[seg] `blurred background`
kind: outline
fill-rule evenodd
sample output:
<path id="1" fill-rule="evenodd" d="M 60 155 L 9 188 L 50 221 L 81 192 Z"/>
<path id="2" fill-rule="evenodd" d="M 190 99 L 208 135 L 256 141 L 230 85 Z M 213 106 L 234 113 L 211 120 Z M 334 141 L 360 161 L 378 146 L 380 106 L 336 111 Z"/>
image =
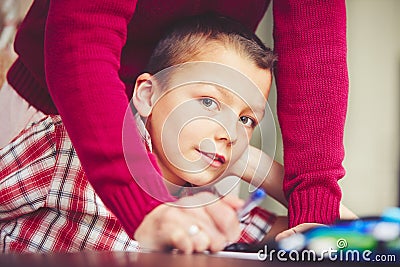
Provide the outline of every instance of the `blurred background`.
<path id="1" fill-rule="evenodd" d="M 379 215 L 386 207 L 399 205 L 400 155 L 400 22 L 400 0 L 347 0 L 347 26 L 348 64 L 350 84 L 348 108 L 344 141 L 346 154 L 344 164 L 347 174 L 340 182 L 343 193 L 343 203 L 360 216 Z M 268 46 L 273 47 L 272 34 L 272 8 L 270 7 L 257 31 L 258 35 Z M 285 209 L 273 201 L 269 200 L 262 203 L 267 207 L 281 214 L 287 213 Z M 282 144 L 278 127 L 276 160 L 282 163 Z M 269 98 L 271 108 L 276 114 L 276 90 L 275 87 Z M 248 187 L 241 185 L 241 194 L 245 194 Z"/>
<path id="2" fill-rule="evenodd" d="M 399 206 L 400 155 L 400 145 L 399 141 L 400 131 L 400 0 L 347 0 L 347 17 L 348 61 L 350 84 L 348 111 L 345 132 L 345 142 L 346 155 L 344 163 L 347 173 L 340 182 L 343 192 L 343 203 L 360 216 L 379 215 L 387 206 Z M 13 50 L 12 43 L 16 28 L 33 0 L 0 0 L 0 82 L 3 83 L 6 71 L 16 56 Z M 273 47 L 272 34 L 272 5 L 259 26 L 257 33 L 268 46 Z M 269 199 L 262 204 L 268 208 L 280 214 L 286 214 L 286 209 Z M 280 138 L 279 126 L 277 124 L 276 159 L 282 163 L 282 142 Z M 269 99 L 271 109 L 276 113 L 276 90 L 274 86 Z M 246 197 L 248 186 L 241 184 L 240 195 Z M 263 133 L 274 136 L 268 132 L 275 129 L 263 129 Z M 256 143 L 261 140 L 252 140 Z"/>
<path id="3" fill-rule="evenodd" d="M 33 0 L 0 0 L 0 88 L 4 81 L 7 69 L 11 66 L 11 64 L 16 57 L 16 55 L 13 50 L 13 42 L 17 28 L 19 24 L 22 20 Z"/>

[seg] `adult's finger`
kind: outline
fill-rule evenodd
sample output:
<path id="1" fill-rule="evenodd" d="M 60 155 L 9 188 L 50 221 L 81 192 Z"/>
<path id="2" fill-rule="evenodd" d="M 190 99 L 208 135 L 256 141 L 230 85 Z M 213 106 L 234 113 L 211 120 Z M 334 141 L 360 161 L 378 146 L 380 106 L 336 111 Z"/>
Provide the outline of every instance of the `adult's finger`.
<path id="1" fill-rule="evenodd" d="M 305 223 L 301 224 L 289 229 L 282 232 L 277 235 L 276 234 L 275 240 L 278 241 L 279 241 L 290 236 L 294 235 L 294 234 L 303 232 L 315 227 L 320 226 L 325 226 L 327 225 L 316 223 Z"/>
<path id="2" fill-rule="evenodd" d="M 195 225 L 197 225 L 201 231 L 201 233 L 206 235 L 209 240 L 209 247 L 206 248 L 212 251 L 217 251 L 223 249 L 227 241 L 226 237 L 215 224 L 214 219 L 206 210 L 205 207 L 196 207 L 198 208 L 193 208 L 185 210 L 185 214 L 189 216 L 191 220 L 193 220 Z"/>
<path id="3" fill-rule="evenodd" d="M 243 207 L 245 201 L 242 199 L 241 199 L 234 195 L 230 194 L 229 194 L 220 199 L 237 211 L 238 210 Z"/>
<path id="4" fill-rule="evenodd" d="M 194 219 L 198 222 L 198 226 L 207 234 L 210 239 L 210 245 L 209 249 L 212 251 L 218 251 L 223 249 L 227 243 L 236 241 L 239 237 L 240 233 L 239 224 L 236 213 L 239 208 L 243 206 L 243 201 L 234 196 L 229 196 L 222 198 L 219 197 L 207 192 L 202 192 L 190 197 L 184 198 L 179 201 L 180 204 L 186 204 L 194 202 L 197 203 L 204 203 L 201 207 L 186 209 L 186 212 L 191 214 Z"/>
<path id="5" fill-rule="evenodd" d="M 164 243 L 169 245 L 187 254 L 189 254 L 193 252 L 195 248 L 193 242 L 193 241 L 190 237 L 190 235 L 182 228 L 184 227 L 177 227 L 170 224 L 171 227 L 166 227 L 171 229 L 164 233 L 165 239 Z"/>
<path id="6" fill-rule="evenodd" d="M 205 251 L 210 248 L 211 242 L 210 236 L 204 231 L 200 229 L 200 231 L 196 234 L 192 235 L 191 237 L 193 244 L 193 250 L 197 252 L 201 252 Z"/>
<path id="7" fill-rule="evenodd" d="M 240 228 L 236 210 L 225 201 L 219 201 L 205 207 L 205 209 L 210 217 L 211 217 L 215 225 L 221 234 L 222 233 L 225 237 L 227 242 L 236 242 L 240 235 Z M 219 245 L 224 246 L 226 244 L 219 244 L 214 248 L 219 250 Z"/>

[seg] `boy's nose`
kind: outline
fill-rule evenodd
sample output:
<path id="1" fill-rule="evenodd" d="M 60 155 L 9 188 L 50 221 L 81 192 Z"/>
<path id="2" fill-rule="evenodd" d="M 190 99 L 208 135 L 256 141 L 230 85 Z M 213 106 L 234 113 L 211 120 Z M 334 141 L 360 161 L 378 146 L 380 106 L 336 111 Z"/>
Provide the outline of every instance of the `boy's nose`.
<path id="1" fill-rule="evenodd" d="M 218 128 L 215 133 L 215 137 L 217 141 L 224 141 L 228 143 L 230 145 L 234 145 L 237 141 L 238 136 L 237 129 L 237 117 L 234 117 L 236 118 L 225 119 L 219 123 Z"/>

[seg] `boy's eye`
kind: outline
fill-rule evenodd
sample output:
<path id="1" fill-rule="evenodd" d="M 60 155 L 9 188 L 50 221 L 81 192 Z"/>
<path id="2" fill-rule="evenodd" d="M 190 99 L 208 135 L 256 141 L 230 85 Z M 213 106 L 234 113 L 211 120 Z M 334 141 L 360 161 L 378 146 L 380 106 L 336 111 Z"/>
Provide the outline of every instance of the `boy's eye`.
<path id="1" fill-rule="evenodd" d="M 253 127 L 255 126 L 255 122 L 254 119 L 251 118 L 246 116 L 241 116 L 239 119 L 242 124 L 244 124 L 244 126 L 249 127 Z"/>
<path id="2" fill-rule="evenodd" d="M 203 98 L 201 99 L 200 100 L 201 104 L 206 107 L 206 108 L 210 110 L 214 110 L 219 109 L 219 107 L 216 101 L 210 98 Z"/>

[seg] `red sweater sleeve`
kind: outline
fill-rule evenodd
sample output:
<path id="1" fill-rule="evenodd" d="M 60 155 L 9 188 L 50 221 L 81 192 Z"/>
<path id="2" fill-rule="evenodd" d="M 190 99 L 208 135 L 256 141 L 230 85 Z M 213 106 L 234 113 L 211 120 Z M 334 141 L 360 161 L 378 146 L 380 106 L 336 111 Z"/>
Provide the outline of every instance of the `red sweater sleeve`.
<path id="1" fill-rule="evenodd" d="M 346 57 L 346 18 L 345 1 L 341 0 L 329 1 L 316 1 L 279 0 L 273 2 L 274 26 L 274 47 L 279 59 L 276 74 L 278 97 L 278 115 L 283 137 L 285 171 L 284 190 L 289 199 L 289 221 L 291 226 L 306 222 L 331 223 L 339 217 L 339 206 L 341 198 L 341 191 L 337 182 L 345 173 L 342 163 L 344 156 L 343 138 L 348 94 L 348 79 Z"/>
<path id="2" fill-rule="evenodd" d="M 131 237 L 145 215 L 163 201 L 173 200 L 159 176 L 151 165 L 134 124 L 133 115 L 129 114 L 132 148 L 129 153 L 136 161 L 134 166 L 140 166 L 134 174 L 146 177 L 149 186 L 158 196 L 153 197 L 146 193 L 133 179 L 125 161 L 122 144 L 122 127 L 128 103 L 124 85 L 120 80 L 118 75 L 121 51 L 126 39 L 128 23 L 135 9 L 136 1 L 129 0 L 111 1 L 91 1 L 79 0 L 77 1 L 51 1 L 45 31 L 45 70 L 49 91 L 73 143 L 90 182 L 107 207 L 113 212 Z"/>

